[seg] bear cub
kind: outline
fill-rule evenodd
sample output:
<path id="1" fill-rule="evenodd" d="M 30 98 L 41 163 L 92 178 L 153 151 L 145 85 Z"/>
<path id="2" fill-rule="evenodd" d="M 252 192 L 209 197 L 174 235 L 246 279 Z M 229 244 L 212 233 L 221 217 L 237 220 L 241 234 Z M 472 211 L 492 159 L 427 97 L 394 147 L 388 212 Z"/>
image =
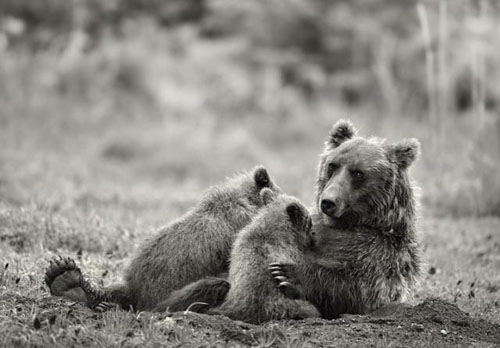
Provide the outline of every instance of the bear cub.
<path id="1" fill-rule="evenodd" d="M 280 192 L 279 187 L 274 184 L 265 168 L 260 165 L 251 171 L 234 177 L 219 185 L 213 187 L 208 191 L 197 205 L 181 217 L 169 224 L 144 243 L 126 271 L 124 284 L 119 284 L 102 290 L 93 288 L 84 278 L 73 260 L 66 258 L 53 259 L 46 273 L 46 282 L 50 289 L 52 295 L 67 297 L 75 301 L 83 302 L 93 309 L 107 309 L 107 302 L 119 304 L 125 309 L 144 310 L 153 310 L 164 301 L 168 300 L 170 294 L 188 284 L 206 277 L 217 276 L 228 271 L 230 251 L 236 234 L 252 220 L 262 206 L 261 192 L 264 188 L 272 192 Z M 202 293 L 197 293 L 197 299 L 216 306 L 221 303 L 228 285 L 224 279 L 208 278 L 207 282 L 215 286 L 206 286 Z"/>
<path id="2" fill-rule="evenodd" d="M 276 285 L 272 275 L 268 272 L 269 264 L 278 263 L 290 263 L 294 264 L 303 263 L 304 252 L 308 247 L 310 243 L 311 218 L 308 211 L 296 198 L 283 194 L 277 194 L 266 188 L 261 191 L 262 200 L 265 206 L 252 222 L 239 233 L 232 248 L 228 281 L 231 286 L 222 305 L 207 312 L 211 314 L 221 314 L 234 319 L 256 324 L 272 320 L 287 319 L 300 319 L 312 317 L 319 317 L 319 313 L 315 307 L 305 300 L 294 298 L 287 298 Z"/>

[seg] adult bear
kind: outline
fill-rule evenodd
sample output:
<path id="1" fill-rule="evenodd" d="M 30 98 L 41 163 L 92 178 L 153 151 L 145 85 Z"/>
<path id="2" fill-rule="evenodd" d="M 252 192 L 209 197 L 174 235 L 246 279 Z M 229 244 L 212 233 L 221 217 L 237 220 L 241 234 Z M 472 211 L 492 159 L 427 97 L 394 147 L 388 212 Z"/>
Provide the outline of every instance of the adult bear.
<path id="1" fill-rule="evenodd" d="M 420 249 L 416 228 L 416 206 L 413 183 L 409 179 L 408 170 L 419 154 L 419 142 L 415 139 L 409 139 L 393 144 L 386 144 L 382 139 L 358 137 L 351 123 L 340 119 L 333 127 L 325 143 L 318 170 L 315 211 L 312 232 L 313 246 L 306 253 L 306 262 L 297 265 L 287 264 L 274 264 L 269 268 L 282 289 L 299 291 L 305 298 L 316 306 L 324 318 L 337 318 L 341 313 L 363 314 L 383 306 L 404 301 L 415 284 L 421 269 Z"/>

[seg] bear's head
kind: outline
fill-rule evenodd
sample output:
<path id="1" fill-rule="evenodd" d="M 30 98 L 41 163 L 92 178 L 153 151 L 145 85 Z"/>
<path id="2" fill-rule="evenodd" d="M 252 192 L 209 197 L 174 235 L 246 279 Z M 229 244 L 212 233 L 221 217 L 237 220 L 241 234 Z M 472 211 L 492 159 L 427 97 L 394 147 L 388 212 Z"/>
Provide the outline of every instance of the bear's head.
<path id="1" fill-rule="evenodd" d="M 379 139 L 369 139 L 356 136 L 356 131 L 351 123 L 341 119 L 332 128 L 325 143 L 324 150 L 320 157 L 320 163 L 318 171 L 316 199 L 316 207 L 324 222 L 340 227 L 366 226 L 389 231 L 399 228 L 407 228 L 406 224 L 413 222 L 415 206 L 411 183 L 408 178 L 408 169 L 418 156 L 420 145 L 416 139 L 409 139 L 393 144 L 386 144 Z"/>
<path id="2" fill-rule="evenodd" d="M 266 210 L 264 214 L 270 216 L 268 222 L 273 224 L 271 233 L 280 230 L 290 234 L 299 245 L 303 247 L 309 246 L 311 244 L 310 235 L 312 224 L 311 215 L 305 206 L 296 198 L 282 193 L 275 192 L 265 187 L 261 192 L 261 198 Z"/>

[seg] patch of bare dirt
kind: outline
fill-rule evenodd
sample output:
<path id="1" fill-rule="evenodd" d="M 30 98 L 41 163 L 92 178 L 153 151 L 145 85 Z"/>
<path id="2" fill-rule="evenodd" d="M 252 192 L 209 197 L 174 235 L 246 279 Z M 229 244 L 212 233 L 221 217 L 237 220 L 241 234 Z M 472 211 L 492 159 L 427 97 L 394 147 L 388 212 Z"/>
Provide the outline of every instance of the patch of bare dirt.
<path id="1" fill-rule="evenodd" d="M 202 330 L 208 330 L 218 335 L 221 340 L 231 345 L 247 346 L 265 342 L 273 346 L 280 346 L 292 342 L 311 347 L 344 346 L 360 345 L 365 346 L 386 346 L 393 343 L 397 346 L 450 347 L 475 345 L 482 346 L 500 346 L 500 326 L 483 320 L 473 318 L 461 310 L 455 305 L 440 299 L 428 299 L 414 307 L 397 306 L 365 316 L 351 315 L 335 320 L 314 319 L 310 320 L 275 322 L 259 326 L 235 321 L 219 316 L 210 316 L 192 313 L 177 313 L 173 316 L 180 322 Z"/>
<path id="2" fill-rule="evenodd" d="M 154 346 L 158 343 L 171 343 L 187 347 L 214 346 L 244 347 L 251 346 L 282 347 L 329 347 L 333 345 L 339 347 L 365 346 L 372 347 L 400 346 L 409 347 L 467 347 L 472 345 L 482 347 L 500 347 L 500 325 L 472 317 L 453 304 L 440 299 L 431 298 L 413 307 L 400 305 L 383 309 L 368 315 L 348 315 L 335 320 L 312 319 L 300 321 L 277 321 L 259 325 L 254 325 L 232 320 L 222 316 L 212 316 L 189 312 L 179 312 L 171 314 L 133 313 L 119 310 L 106 313 L 95 313 L 82 305 L 59 298 L 51 297 L 30 298 L 10 292 L 0 296 L 0 306 L 5 314 L 14 320 L 5 329 L 24 331 L 28 328 L 32 334 L 31 341 L 41 343 L 47 341 L 54 332 L 65 333 L 59 338 L 68 342 L 100 342 L 102 335 L 119 338 L 120 342 L 139 343 L 143 344 L 144 334 L 150 335 L 150 342 L 145 346 Z M 110 340 L 109 344 L 113 346 L 117 342 Z"/>

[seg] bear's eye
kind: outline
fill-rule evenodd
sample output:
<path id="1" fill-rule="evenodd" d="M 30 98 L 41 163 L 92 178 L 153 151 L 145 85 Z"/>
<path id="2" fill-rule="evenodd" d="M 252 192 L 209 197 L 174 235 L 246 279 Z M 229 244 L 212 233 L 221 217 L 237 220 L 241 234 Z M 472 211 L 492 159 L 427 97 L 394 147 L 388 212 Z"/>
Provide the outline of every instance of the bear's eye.
<path id="1" fill-rule="evenodd" d="M 358 179 L 363 179 L 364 177 L 364 172 L 363 172 L 360 170 L 354 170 L 353 172 L 352 170 L 352 175 L 354 178 L 360 180 Z"/>
<path id="2" fill-rule="evenodd" d="M 332 162 L 328 164 L 327 172 L 329 177 L 338 169 L 339 169 L 340 165 L 338 163 Z"/>

